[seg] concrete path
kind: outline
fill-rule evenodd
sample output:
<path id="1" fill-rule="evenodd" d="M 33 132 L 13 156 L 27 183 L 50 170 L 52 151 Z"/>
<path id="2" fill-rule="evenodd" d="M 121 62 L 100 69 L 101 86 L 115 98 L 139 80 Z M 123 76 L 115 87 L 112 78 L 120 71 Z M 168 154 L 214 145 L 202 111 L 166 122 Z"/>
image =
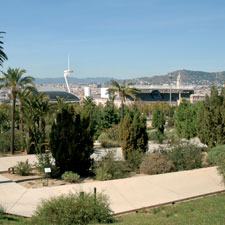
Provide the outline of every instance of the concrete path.
<path id="1" fill-rule="evenodd" d="M 0 157 L 0 173 L 2 172 L 6 172 L 9 170 L 7 169 L 14 166 L 18 163 L 16 162 L 22 161 L 26 161 L 28 159 L 30 164 L 31 162 L 33 165 L 36 161 L 37 163 L 37 159 L 35 155 L 23 155 L 19 156 L 14 156 Z"/>
<path id="2" fill-rule="evenodd" d="M 80 184 L 76 184 L 53 187 L 47 187 L 31 189 L 27 189 L 15 183 L 0 175 L 0 204 L 5 208 L 8 213 L 25 216 L 31 216 L 42 199 L 46 199 L 52 196 L 56 196 L 73 192 L 78 192 L 83 191 L 88 192 L 92 192 L 95 186 L 97 188 L 97 192 L 102 192 L 109 196 L 111 209 L 116 213 L 121 213 L 132 210 L 138 209 L 144 207 L 148 207 L 156 205 L 198 196 L 217 192 L 225 190 L 224 186 L 221 182 L 221 177 L 219 176 L 215 167 L 214 167 L 200 169 L 157 175 L 146 175 L 123 179 L 108 181 L 99 181 Z"/>

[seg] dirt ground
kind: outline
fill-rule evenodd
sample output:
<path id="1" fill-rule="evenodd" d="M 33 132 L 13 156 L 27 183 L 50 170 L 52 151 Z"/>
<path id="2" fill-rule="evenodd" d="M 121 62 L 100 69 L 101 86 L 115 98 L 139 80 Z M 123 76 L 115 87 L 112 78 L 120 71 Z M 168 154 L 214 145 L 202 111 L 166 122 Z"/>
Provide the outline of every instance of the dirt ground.
<path id="1" fill-rule="evenodd" d="M 67 185 L 72 183 L 70 183 L 65 181 L 60 178 L 55 179 L 51 178 L 49 178 L 47 179 L 40 176 L 37 171 L 33 170 L 31 175 L 25 176 L 20 176 L 16 174 L 8 173 L 4 173 L 0 174 L 2 175 L 18 184 L 23 186 L 27 188 L 39 188 L 47 186 L 51 187 L 54 186 Z M 90 178 L 82 178 L 81 177 L 80 182 L 91 182 L 94 180 Z"/>

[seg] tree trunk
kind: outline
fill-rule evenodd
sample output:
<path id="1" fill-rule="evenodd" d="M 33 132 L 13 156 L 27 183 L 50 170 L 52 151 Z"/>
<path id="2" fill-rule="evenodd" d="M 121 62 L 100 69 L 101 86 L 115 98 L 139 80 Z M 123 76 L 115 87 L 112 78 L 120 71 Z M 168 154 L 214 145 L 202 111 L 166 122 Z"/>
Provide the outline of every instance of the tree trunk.
<path id="1" fill-rule="evenodd" d="M 14 147 L 15 131 L 15 109 L 16 97 L 15 93 L 12 92 L 12 115 L 11 130 L 11 154 L 14 155 Z"/>

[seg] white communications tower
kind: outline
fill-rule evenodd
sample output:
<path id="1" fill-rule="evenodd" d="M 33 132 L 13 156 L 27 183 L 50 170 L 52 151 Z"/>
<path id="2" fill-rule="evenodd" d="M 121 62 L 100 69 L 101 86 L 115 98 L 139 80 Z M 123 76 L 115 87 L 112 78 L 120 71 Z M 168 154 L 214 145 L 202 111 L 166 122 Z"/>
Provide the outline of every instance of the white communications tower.
<path id="1" fill-rule="evenodd" d="M 67 77 L 69 75 L 74 71 L 72 70 L 70 70 L 70 59 L 68 55 L 68 69 L 66 70 L 64 70 L 64 76 L 66 83 L 67 88 L 69 93 L 71 93 L 68 82 Z"/>

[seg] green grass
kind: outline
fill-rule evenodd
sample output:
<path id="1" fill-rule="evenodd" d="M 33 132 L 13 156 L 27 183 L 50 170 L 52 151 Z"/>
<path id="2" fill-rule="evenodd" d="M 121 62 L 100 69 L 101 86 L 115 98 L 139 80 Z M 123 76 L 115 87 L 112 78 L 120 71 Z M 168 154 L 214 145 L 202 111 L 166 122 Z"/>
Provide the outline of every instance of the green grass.
<path id="1" fill-rule="evenodd" d="M 116 220 L 115 225 L 225 225 L 225 193 L 216 195 L 202 198 L 185 202 L 177 203 L 173 205 L 159 207 L 150 209 L 142 210 L 137 213 L 134 213 L 123 216 L 117 217 Z M 4 215 L 4 218 L 0 219 L 0 224 L 8 225 L 22 225 L 29 221 L 21 217 L 12 216 Z"/>
<path id="2" fill-rule="evenodd" d="M 164 206 L 140 211 L 140 212 L 127 215 L 123 216 L 117 218 L 117 223 L 114 225 L 225 225 L 225 193 L 214 196 L 207 197 L 186 202 L 178 203 L 168 206 Z"/>
<path id="3" fill-rule="evenodd" d="M 25 222 L 28 220 L 22 217 L 16 216 L 5 214 L 2 215 L 0 215 L 0 224 L 3 225 L 22 225 L 25 224 L 23 225 L 27 224 Z"/>

